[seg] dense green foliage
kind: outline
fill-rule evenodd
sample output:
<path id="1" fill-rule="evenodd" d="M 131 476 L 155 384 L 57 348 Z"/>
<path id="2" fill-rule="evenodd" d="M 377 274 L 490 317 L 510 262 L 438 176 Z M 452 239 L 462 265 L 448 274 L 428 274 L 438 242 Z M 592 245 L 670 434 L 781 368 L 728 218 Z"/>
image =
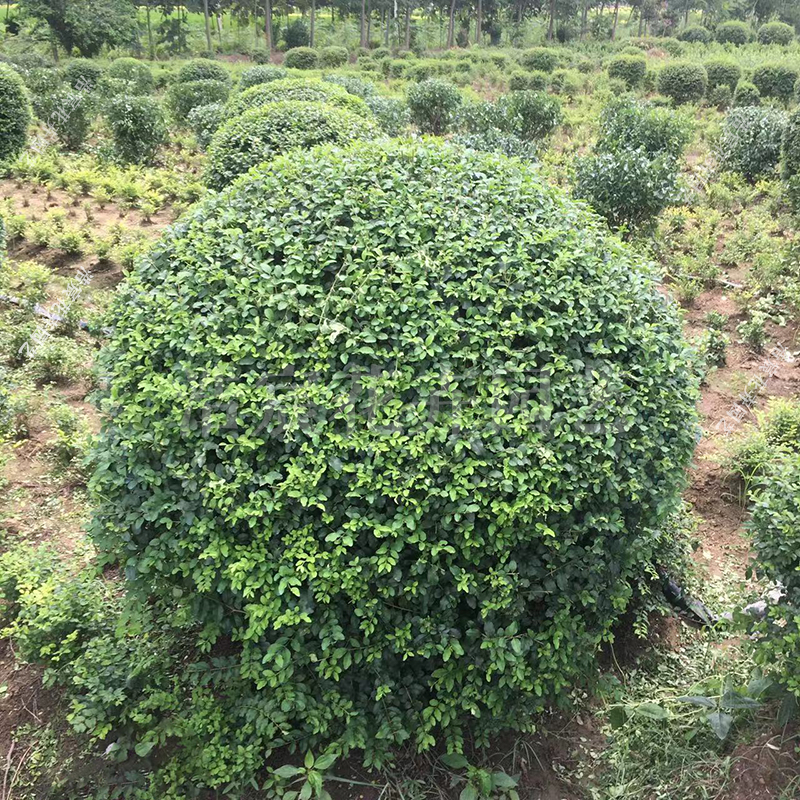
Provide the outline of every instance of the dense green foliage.
<path id="1" fill-rule="evenodd" d="M 781 150 L 781 169 L 782 177 L 787 180 L 795 176 L 800 175 L 800 110 L 795 110 L 789 117 L 783 134 Z"/>
<path id="2" fill-rule="evenodd" d="M 380 132 L 374 122 L 345 109 L 314 102 L 292 101 L 279 101 L 251 109 L 225 123 L 214 135 L 210 144 L 206 181 L 210 187 L 219 190 L 252 167 L 294 148 L 310 148 L 323 143 L 345 144 L 355 140 L 375 138 Z"/>
<path id="3" fill-rule="evenodd" d="M 257 85 L 248 89 L 233 97 L 229 104 L 229 112 L 233 115 L 274 102 L 285 101 L 323 102 L 329 105 L 341 107 L 365 117 L 369 116 L 369 110 L 362 99 L 350 93 L 344 88 L 333 83 L 309 79 L 287 79 Z"/>
<path id="4" fill-rule="evenodd" d="M 551 72 L 559 65 L 559 58 L 558 51 L 552 48 L 548 48 L 536 47 L 522 52 L 518 58 L 522 66 L 529 70 L 537 70 L 545 72 Z"/>
<path id="5" fill-rule="evenodd" d="M 704 64 L 708 79 L 708 88 L 709 92 L 714 88 L 721 85 L 725 85 L 729 86 L 732 92 L 736 89 L 742 74 L 742 70 L 733 60 L 720 58 L 708 61 Z"/>
<path id="6" fill-rule="evenodd" d="M 104 73 L 103 68 L 93 60 L 76 58 L 69 61 L 65 67 L 63 72 L 65 81 L 74 89 L 85 91 L 93 91 L 98 85 Z"/>
<path id="7" fill-rule="evenodd" d="M 107 107 L 107 115 L 112 134 L 115 152 L 118 158 L 124 162 L 143 163 L 152 159 L 158 148 L 166 140 L 166 127 L 163 112 L 158 102 L 154 98 L 138 96 L 122 96 L 111 99 Z"/>
<path id="8" fill-rule="evenodd" d="M 315 750 L 326 742 L 364 750 L 366 762 L 379 762 L 397 745 L 460 747 L 467 722 L 476 740 L 505 727 L 520 727 L 579 680 L 630 600 L 632 586 L 652 559 L 664 516 L 673 508 L 694 443 L 694 384 L 677 314 L 658 292 L 638 257 L 593 218 L 519 162 L 434 143 L 392 142 L 292 154 L 266 165 L 188 214 L 135 269 L 114 306 L 112 339 L 102 360 L 111 380 L 92 490 L 98 504 L 92 535 L 120 566 L 132 590 L 177 604 L 200 624 L 197 647 L 224 646 L 224 670 L 218 671 L 219 729 L 261 740 L 246 766 L 253 773 L 276 744 L 300 740 Z M 230 698 L 239 696 L 248 685 L 247 722 L 229 719 Z M 217 787 L 232 779 L 230 760 L 213 776 Z"/>
<path id="9" fill-rule="evenodd" d="M 689 119 L 669 109 L 653 106 L 629 96 L 623 96 L 613 100 L 603 109 L 600 119 L 600 128 L 597 145 L 598 149 L 608 151 L 617 151 L 630 148 L 640 150 L 651 156 L 666 154 L 676 159 L 681 157 L 691 138 L 693 125 Z"/>
<path id="10" fill-rule="evenodd" d="M 650 155 L 639 149 L 625 148 L 609 152 L 603 151 L 579 158 L 576 164 L 575 193 L 577 197 L 587 200 L 595 211 L 604 217 L 612 228 L 634 229 L 652 223 L 660 212 L 679 200 L 678 183 L 678 169 L 675 159 L 668 154 Z"/>
<path id="11" fill-rule="evenodd" d="M 148 65 L 134 58 L 118 58 L 111 63 L 107 73 L 109 78 L 127 84 L 127 94 L 148 94 L 154 90 L 154 78 Z"/>
<path id="12" fill-rule="evenodd" d="M 322 48 L 319 52 L 318 63 L 320 68 L 334 68 L 342 66 L 347 63 L 349 55 L 347 48 L 339 46 L 330 46 Z"/>
<path id="13" fill-rule="evenodd" d="M 23 150 L 26 144 L 28 127 L 32 118 L 32 113 L 26 90 L 22 78 L 12 69 L 4 64 L 0 63 L 0 162 L 13 158 Z"/>
<path id="14" fill-rule="evenodd" d="M 723 122 L 722 131 L 717 148 L 717 158 L 722 169 L 741 174 L 748 180 L 753 181 L 773 171 L 780 159 L 782 138 L 786 125 L 786 114 L 778 109 L 749 107 L 731 109 Z"/>
<path id="15" fill-rule="evenodd" d="M 628 88 L 634 88 L 639 86 L 643 82 L 647 69 L 647 62 L 643 55 L 636 56 L 632 55 L 622 55 L 616 57 L 609 62 L 608 67 L 608 74 L 610 78 L 617 78 L 623 80 Z"/>
<path id="16" fill-rule="evenodd" d="M 175 121 L 180 124 L 186 124 L 190 112 L 196 108 L 214 103 L 224 103 L 228 98 L 230 90 L 228 82 L 211 79 L 204 79 L 183 83 L 176 83 L 169 87 L 168 98 L 169 108 Z"/>
<path id="17" fill-rule="evenodd" d="M 758 31 L 758 42 L 766 45 L 771 44 L 788 45 L 794 38 L 795 32 L 791 25 L 778 21 L 774 21 L 765 24 L 760 27 Z"/>
<path id="18" fill-rule="evenodd" d="M 718 42 L 725 43 L 730 43 L 736 45 L 744 45 L 753 39 L 753 32 L 749 25 L 743 22 L 735 20 L 722 23 L 717 27 L 715 37 Z"/>
<path id="19" fill-rule="evenodd" d="M 209 80 L 230 83 L 231 79 L 230 74 L 223 64 L 209 59 L 200 58 L 191 60 L 182 66 L 178 72 L 177 81 L 180 83 L 190 83 Z"/>
<path id="20" fill-rule="evenodd" d="M 797 68 L 779 64 L 759 66 L 753 73 L 752 81 L 759 91 L 761 97 L 772 97 L 787 102 L 793 98 L 795 84 L 800 76 Z"/>
<path id="21" fill-rule="evenodd" d="M 762 575 L 782 585 L 782 597 L 770 603 L 765 621 L 759 625 L 755 649 L 757 659 L 767 670 L 777 675 L 788 690 L 800 698 L 800 507 L 797 502 L 800 495 L 800 455 L 795 454 L 773 464 L 763 479 L 752 513 L 750 525 L 756 557 L 756 568 Z"/>
<path id="22" fill-rule="evenodd" d="M 80 150 L 86 139 L 94 116 L 95 108 L 93 98 L 84 91 L 65 87 L 36 100 L 37 115 L 54 131 L 65 148 L 69 150 Z"/>
<path id="23" fill-rule="evenodd" d="M 740 81 L 735 90 L 733 100 L 733 105 L 737 107 L 756 106 L 760 105 L 761 101 L 761 96 L 759 90 L 753 83 L 746 81 Z"/>
<path id="24" fill-rule="evenodd" d="M 377 95 L 375 84 L 372 81 L 346 74 L 330 73 L 323 76 L 322 80 L 339 86 L 343 88 L 349 93 L 363 99 Z"/>
<path id="25" fill-rule="evenodd" d="M 196 107 L 189 112 L 187 119 L 188 124 L 201 148 L 207 148 L 215 132 L 230 118 L 226 106 L 221 103 L 212 103 L 207 105 Z"/>
<path id="26" fill-rule="evenodd" d="M 679 33 L 678 38 L 681 41 L 705 44 L 712 40 L 712 33 L 706 28 L 700 25 L 693 25 L 686 28 Z"/>
<path id="27" fill-rule="evenodd" d="M 411 116 L 406 102 L 398 98 L 389 98 L 371 94 L 365 101 L 372 113 L 376 122 L 382 131 L 392 137 L 399 136 L 406 132 L 411 123 Z"/>
<path id="28" fill-rule="evenodd" d="M 429 133 L 435 135 L 441 135 L 449 131 L 456 118 L 457 113 L 462 103 L 462 96 L 456 87 L 448 81 L 432 78 L 411 87 L 408 92 L 408 105 L 412 120 L 423 133 Z"/>
<path id="29" fill-rule="evenodd" d="M 704 67 L 700 64 L 693 62 L 686 61 L 669 63 L 662 68 L 658 75 L 657 83 L 658 91 L 679 104 L 698 101 L 704 96 L 708 83 L 708 77 Z"/>
<path id="30" fill-rule="evenodd" d="M 313 69 L 317 67 L 318 61 L 318 56 L 317 51 L 310 47 L 303 46 L 293 48 L 287 51 L 284 58 L 284 64 L 286 68 L 303 69 Z"/>
<path id="31" fill-rule="evenodd" d="M 246 70 L 242 73 L 239 84 L 240 92 L 246 89 L 256 85 L 268 83 L 272 81 L 286 79 L 289 75 L 288 70 L 271 65 L 257 65 Z"/>

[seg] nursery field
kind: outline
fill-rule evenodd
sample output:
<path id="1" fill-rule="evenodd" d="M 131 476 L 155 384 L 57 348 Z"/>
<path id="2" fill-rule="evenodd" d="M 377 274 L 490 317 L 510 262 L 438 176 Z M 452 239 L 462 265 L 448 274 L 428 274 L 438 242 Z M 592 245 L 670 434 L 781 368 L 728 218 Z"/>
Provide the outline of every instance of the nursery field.
<path id="1" fill-rule="evenodd" d="M 787 800 L 800 797 L 800 49 L 793 25 L 687 16 L 670 36 L 649 36 L 634 7 L 604 8 L 585 34 L 546 38 L 546 27 L 527 29 L 521 45 L 442 47 L 448 18 L 406 17 L 426 46 L 402 47 L 403 16 L 375 16 L 386 40 L 358 48 L 358 20 L 319 17 L 317 45 L 234 52 L 259 32 L 193 15 L 196 57 L 103 46 L 91 59 L 0 38 L 0 800 L 48 798 L 363 800 Z M 225 52 L 200 52 L 214 34 Z M 138 10 L 142 42 L 152 21 Z"/>

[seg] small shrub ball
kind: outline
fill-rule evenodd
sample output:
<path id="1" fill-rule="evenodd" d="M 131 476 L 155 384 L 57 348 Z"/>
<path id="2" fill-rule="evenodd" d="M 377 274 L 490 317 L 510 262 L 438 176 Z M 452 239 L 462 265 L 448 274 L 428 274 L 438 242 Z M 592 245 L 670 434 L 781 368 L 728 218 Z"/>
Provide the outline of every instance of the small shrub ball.
<path id="1" fill-rule="evenodd" d="M 132 587 L 180 602 L 196 616 L 205 651 L 216 648 L 230 666 L 217 675 L 222 694 L 228 681 L 251 684 L 256 708 L 267 740 L 323 742 L 362 749 L 372 764 L 402 742 L 420 749 L 529 725 L 533 715 L 576 685 L 630 602 L 633 585 L 651 564 L 665 514 L 675 505 L 695 440 L 693 371 L 676 310 L 658 291 L 646 264 L 589 212 L 520 161 L 435 142 L 391 141 L 293 152 L 253 171 L 229 190 L 197 204 L 133 270 L 112 311 L 113 334 L 101 362 L 109 377 L 106 420 L 96 455 L 94 540 L 116 558 Z"/>
<path id="2" fill-rule="evenodd" d="M 209 146 L 206 182 L 209 187 L 220 190 L 253 166 L 295 148 L 310 148 L 323 143 L 345 144 L 358 139 L 371 139 L 381 134 L 376 123 L 344 109 L 313 102 L 281 101 L 254 108 L 230 120 L 215 132 Z"/>
<path id="3" fill-rule="evenodd" d="M 285 79 L 257 85 L 249 88 L 232 98 L 229 104 L 229 112 L 233 115 L 240 114 L 249 109 L 259 107 L 276 101 L 295 101 L 320 102 L 344 108 L 365 117 L 370 116 L 369 109 L 361 98 L 351 94 L 344 88 L 333 83 L 318 80 L 298 79 Z"/>
<path id="4" fill-rule="evenodd" d="M 24 83 L 19 74 L 10 67 L 0 63 L 0 162 L 14 158 L 25 148 L 27 141 L 27 131 L 32 118 L 32 111 Z"/>

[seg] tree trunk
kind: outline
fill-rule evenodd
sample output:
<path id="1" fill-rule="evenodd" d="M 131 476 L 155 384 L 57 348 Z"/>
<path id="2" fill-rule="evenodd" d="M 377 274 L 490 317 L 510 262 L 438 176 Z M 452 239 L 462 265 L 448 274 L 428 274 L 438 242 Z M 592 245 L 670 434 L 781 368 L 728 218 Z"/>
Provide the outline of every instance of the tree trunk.
<path id="1" fill-rule="evenodd" d="M 454 28 L 455 18 L 456 0 L 451 0 L 451 3 L 449 15 L 449 20 L 447 42 L 447 48 L 450 49 L 454 46 Z"/>
<path id="2" fill-rule="evenodd" d="M 588 26 L 588 22 L 589 0 L 584 0 L 582 9 L 581 22 L 580 35 L 579 37 L 581 41 L 584 41 L 587 33 Z"/>
<path id="3" fill-rule="evenodd" d="M 384 12 L 384 43 L 385 47 L 389 48 L 389 39 L 390 31 L 391 15 L 388 7 Z"/>
<path id="4" fill-rule="evenodd" d="M 367 48 L 369 44 L 371 33 L 372 13 L 371 4 L 370 0 L 367 0 L 366 23 Z"/>
<path id="5" fill-rule="evenodd" d="M 552 41 L 554 33 L 555 9 L 555 0 L 550 0 L 549 9 L 549 22 L 547 36 L 547 41 Z"/>
<path id="6" fill-rule="evenodd" d="M 404 50 L 410 50 L 411 44 L 411 0 L 406 0 L 405 20 Z"/>
<path id="7" fill-rule="evenodd" d="M 311 0 L 310 13 L 309 41 L 309 45 L 314 48 L 315 30 L 316 2 L 317 0 Z"/>
<path id="8" fill-rule="evenodd" d="M 619 0 L 615 0 L 614 13 L 612 30 L 611 35 L 611 39 L 613 42 L 616 38 L 617 26 L 618 22 L 619 10 Z"/>
<path id="9" fill-rule="evenodd" d="M 146 20 L 148 39 L 149 60 L 154 60 L 155 56 L 154 40 L 153 35 L 151 21 L 151 13 L 150 2 L 147 3 L 146 10 Z"/>
<path id="10" fill-rule="evenodd" d="M 209 53 L 212 51 L 212 47 L 211 32 L 209 11 L 208 0 L 204 0 L 203 5 L 204 18 L 206 39 L 207 43 L 207 49 Z"/>
<path id="11" fill-rule="evenodd" d="M 220 45 L 220 49 L 222 49 L 223 41 L 223 30 L 222 13 L 218 11 L 215 18 L 216 20 L 216 24 L 219 41 Z"/>
<path id="12" fill-rule="evenodd" d="M 360 30 L 360 47 L 365 48 L 367 47 L 367 39 L 366 16 L 366 0 L 361 0 Z"/>
<path id="13" fill-rule="evenodd" d="M 475 41 L 476 45 L 480 46 L 482 42 L 482 0 L 477 0 L 476 19 L 476 37 Z"/>
<path id="14" fill-rule="evenodd" d="M 272 0 L 265 0 L 265 35 L 266 47 L 269 53 L 272 53 L 274 45 L 272 39 Z"/>
<path id="15" fill-rule="evenodd" d="M 638 37 L 642 37 L 643 33 L 644 19 L 644 0 L 642 2 L 639 11 L 640 15 L 638 31 Z"/>

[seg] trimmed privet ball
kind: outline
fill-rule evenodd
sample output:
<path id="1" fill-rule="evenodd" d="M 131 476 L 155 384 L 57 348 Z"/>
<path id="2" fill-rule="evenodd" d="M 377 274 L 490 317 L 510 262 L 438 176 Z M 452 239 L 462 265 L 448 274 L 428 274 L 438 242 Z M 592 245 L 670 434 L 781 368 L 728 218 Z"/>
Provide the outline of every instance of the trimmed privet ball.
<path id="1" fill-rule="evenodd" d="M 721 84 L 708 90 L 708 102 L 710 106 L 716 107 L 721 111 L 727 109 L 732 103 L 733 97 L 733 93 L 729 85 L 725 84 Z"/>
<path id="2" fill-rule="evenodd" d="M 388 135 L 394 137 L 403 135 L 408 129 L 411 123 L 411 118 L 407 103 L 400 98 L 384 97 L 376 94 L 366 98 L 366 103 L 371 111 L 377 124 L 382 131 Z"/>
<path id="3" fill-rule="evenodd" d="M 322 77 L 322 81 L 337 85 L 345 89 L 348 93 L 364 99 L 377 95 L 377 91 L 375 85 L 372 81 L 362 79 L 354 76 L 332 73 Z"/>
<path id="4" fill-rule="evenodd" d="M 281 101 L 252 109 L 230 120 L 215 133 L 209 146 L 206 184 L 219 191 L 253 166 L 295 148 L 307 149 L 323 143 L 345 144 L 355 140 L 376 138 L 380 132 L 375 122 L 344 109 L 313 102 Z"/>
<path id="5" fill-rule="evenodd" d="M 526 50 L 521 53 L 519 57 L 520 64 L 528 70 L 537 70 L 547 72 L 551 72 L 559 65 L 559 56 L 557 51 L 551 48 L 539 47 Z"/>
<path id="6" fill-rule="evenodd" d="M 142 163 L 149 161 L 154 157 L 158 148 L 166 139 L 166 127 L 163 112 L 160 105 L 154 98 L 143 96 L 122 96 L 111 99 L 107 107 L 107 117 L 112 132 L 115 154 L 122 162 Z"/>
<path id="7" fill-rule="evenodd" d="M 95 90 L 100 82 L 104 72 L 101 66 L 94 61 L 87 59 L 77 58 L 69 61 L 65 67 L 63 72 L 65 81 L 69 84 L 71 88 L 81 91 L 90 92 Z"/>
<path id="8" fill-rule="evenodd" d="M 362 99 L 348 92 L 344 88 L 333 83 L 310 79 L 287 79 L 258 85 L 250 88 L 233 97 L 229 104 L 230 115 L 238 115 L 249 109 L 263 106 L 273 102 L 284 101 L 321 102 L 329 105 L 341 107 L 365 117 L 369 116 L 369 110 Z"/>
<path id="9" fill-rule="evenodd" d="M 699 25 L 694 25 L 686 28 L 678 34 L 677 38 L 681 41 L 693 43 L 698 43 L 705 44 L 711 41 L 712 35 L 708 29 Z"/>
<path id="10" fill-rule="evenodd" d="M 758 89 L 761 97 L 771 97 L 787 102 L 791 100 L 794 94 L 794 87 L 800 76 L 798 69 L 790 66 L 778 64 L 759 66 L 753 73 L 752 82 Z"/>
<path id="11" fill-rule="evenodd" d="M 781 153 L 781 165 L 782 177 L 786 180 L 800 174 L 800 110 L 795 110 L 789 117 L 783 135 Z"/>
<path id="12" fill-rule="evenodd" d="M 666 65 L 659 73 L 657 83 L 658 91 L 662 94 L 673 99 L 676 103 L 680 104 L 699 101 L 705 94 L 708 82 L 708 78 L 704 66 L 693 62 L 674 62 Z"/>
<path id="13" fill-rule="evenodd" d="M 225 103 L 229 96 L 230 88 L 227 82 L 210 79 L 206 79 L 183 83 L 176 83 L 169 87 L 168 100 L 170 110 L 175 121 L 181 124 L 185 124 L 191 111 L 195 108 L 214 103 Z"/>
<path id="14" fill-rule="evenodd" d="M 201 148 L 207 148 L 214 134 L 230 117 L 225 105 L 221 103 L 213 103 L 207 105 L 196 107 L 189 112 L 187 119 L 188 124 Z"/>
<path id="15" fill-rule="evenodd" d="M 259 65 L 246 70 L 242 73 L 238 88 L 243 91 L 253 86 L 287 78 L 289 74 L 287 70 L 280 67 L 269 65 Z"/>
<path id="16" fill-rule="evenodd" d="M 786 23 L 778 21 L 774 21 L 765 24 L 760 27 L 758 31 L 758 41 L 762 44 L 769 44 L 788 45 L 793 41 L 795 34 L 794 28 L 790 25 Z"/>
<path id="17" fill-rule="evenodd" d="M 734 93 L 733 104 L 735 107 L 758 106 L 761 102 L 761 96 L 759 90 L 753 83 L 746 81 L 741 81 L 737 86 Z"/>
<path id="18" fill-rule="evenodd" d="M 196 617 L 204 653 L 217 642 L 231 668 L 217 672 L 217 691 L 247 683 L 262 724 L 254 771 L 277 740 L 363 749 L 365 761 L 375 764 L 403 742 L 424 749 L 529 725 L 534 715 L 578 684 L 630 602 L 634 585 L 651 570 L 666 513 L 676 505 L 696 436 L 694 372 L 675 307 L 659 293 L 644 262 L 592 216 L 521 162 L 437 142 L 391 142 L 292 153 L 252 172 L 228 191 L 196 205 L 138 265 L 115 301 L 112 336 L 101 363 L 110 380 L 92 490 L 96 501 L 92 535 L 98 546 L 118 559 L 122 574 L 143 592 L 180 601 Z"/>
<path id="19" fill-rule="evenodd" d="M 411 87 L 408 92 L 408 104 L 412 119 L 422 133 L 441 135 L 447 132 L 453 124 L 462 101 L 461 94 L 455 85 L 448 81 L 435 78 L 431 78 Z"/>
<path id="20" fill-rule="evenodd" d="M 27 131 L 32 118 L 32 113 L 30 104 L 23 80 L 17 72 L 0 62 L 0 162 L 14 158 L 25 148 L 27 141 Z"/>
<path id="21" fill-rule="evenodd" d="M 704 66 L 708 77 L 708 91 L 722 85 L 726 85 L 730 87 L 731 91 L 734 92 L 742 74 L 742 70 L 735 62 L 729 59 L 715 59 L 705 62 Z"/>
<path id="22" fill-rule="evenodd" d="M 127 94 L 148 94 L 154 90 L 155 84 L 151 70 L 146 64 L 133 58 L 117 58 L 108 68 L 107 76 L 114 81 L 127 83 Z"/>
<path id="23" fill-rule="evenodd" d="M 336 68 L 344 65 L 348 62 L 349 54 L 347 48 L 339 46 L 329 46 L 323 48 L 319 51 L 318 62 L 318 66 L 322 68 Z"/>
<path id="24" fill-rule="evenodd" d="M 210 59 L 198 58 L 190 61 L 182 66 L 178 73 L 177 80 L 180 83 L 188 83 L 197 81 L 210 80 L 231 83 L 231 76 L 227 69 L 220 63 Z"/>
<path id="25" fill-rule="evenodd" d="M 301 69 L 314 69 L 317 67 L 318 59 L 317 51 L 310 47 L 305 46 L 301 46 L 290 49 L 285 54 L 283 65 L 288 68 Z"/>
<path id="26" fill-rule="evenodd" d="M 64 87 L 35 101 L 37 116 L 56 133 L 61 144 L 68 150 L 77 151 L 82 147 L 88 135 L 95 112 L 95 104 L 92 97 L 86 91 Z"/>
<path id="27" fill-rule="evenodd" d="M 641 55 L 621 55 L 611 60 L 608 65 L 608 74 L 611 79 L 615 78 L 623 80 L 628 88 L 635 88 L 642 84 L 647 70 L 647 63 L 645 58 Z"/>
<path id="28" fill-rule="evenodd" d="M 722 169 L 740 174 L 750 181 L 754 181 L 759 178 L 772 172 L 780 161 L 782 140 L 787 121 L 786 112 L 773 108 L 761 108 L 749 106 L 730 110 L 723 122 L 722 131 L 717 148 L 717 158 Z"/>
<path id="29" fill-rule="evenodd" d="M 745 45 L 753 39 L 753 30 L 744 22 L 733 20 L 719 25 L 716 30 L 715 39 L 721 43 L 730 43 L 736 45 Z"/>
<path id="30" fill-rule="evenodd" d="M 797 610 L 800 605 L 800 512 L 797 507 L 800 494 L 800 456 L 791 454 L 772 467 L 762 481 L 749 524 L 756 557 L 753 565 L 758 574 L 781 586 L 782 594 L 777 600 L 770 598 L 765 619 L 756 625 L 752 639 L 756 661 L 788 690 L 800 698 L 800 617 Z"/>

